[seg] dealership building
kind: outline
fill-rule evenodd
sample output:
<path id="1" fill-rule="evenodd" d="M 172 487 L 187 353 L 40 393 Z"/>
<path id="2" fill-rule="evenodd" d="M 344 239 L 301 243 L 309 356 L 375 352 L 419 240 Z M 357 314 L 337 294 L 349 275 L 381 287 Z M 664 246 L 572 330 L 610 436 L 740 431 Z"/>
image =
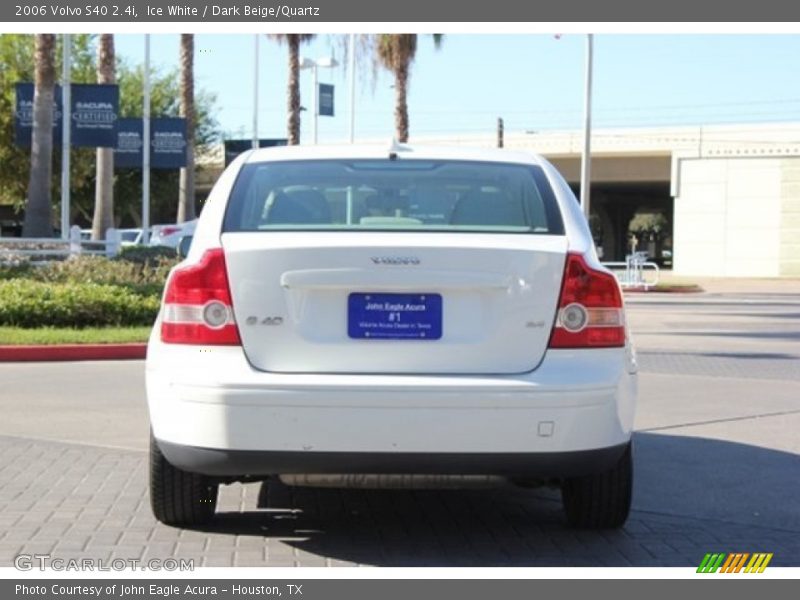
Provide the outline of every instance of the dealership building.
<path id="1" fill-rule="evenodd" d="M 656 259 L 670 258 L 675 274 L 691 276 L 768 277 L 800 277 L 800 123 L 773 123 L 675 127 L 597 129 L 592 132 L 592 160 L 591 185 L 592 229 L 605 261 L 621 260 L 631 251 L 633 239 L 628 228 L 636 215 L 657 215 L 665 227 L 656 240 L 636 240 L 638 250 L 646 250 Z M 559 169 L 577 192 L 579 186 L 582 131 L 548 131 L 505 132 L 504 147 L 532 151 L 548 157 Z M 495 135 L 454 135 L 433 137 L 413 136 L 412 141 L 418 144 L 496 146 Z M 205 166 L 204 175 L 210 184 L 222 168 L 220 155 Z"/>

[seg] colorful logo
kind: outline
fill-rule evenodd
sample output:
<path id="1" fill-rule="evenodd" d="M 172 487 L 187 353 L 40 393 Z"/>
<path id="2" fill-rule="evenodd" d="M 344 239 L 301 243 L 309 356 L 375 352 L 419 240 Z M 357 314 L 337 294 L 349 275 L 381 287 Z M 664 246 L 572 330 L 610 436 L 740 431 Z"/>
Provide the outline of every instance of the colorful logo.
<path id="1" fill-rule="evenodd" d="M 721 573 L 763 573 L 773 556 L 773 553 L 707 553 L 702 560 L 697 570 L 698 573 L 714 573 L 718 571 Z"/>

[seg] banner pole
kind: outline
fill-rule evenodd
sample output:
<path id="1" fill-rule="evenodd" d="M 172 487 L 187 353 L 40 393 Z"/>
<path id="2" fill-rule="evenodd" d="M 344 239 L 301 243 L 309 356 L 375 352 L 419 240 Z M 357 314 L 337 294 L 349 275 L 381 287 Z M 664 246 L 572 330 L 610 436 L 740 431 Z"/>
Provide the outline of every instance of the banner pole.
<path id="1" fill-rule="evenodd" d="M 63 34 L 62 97 L 62 161 L 61 184 L 61 213 L 60 224 L 62 241 L 69 239 L 70 231 L 70 170 L 71 118 L 71 34 Z"/>
<path id="2" fill-rule="evenodd" d="M 252 144 L 252 148 L 256 150 L 259 146 L 258 125 L 259 91 L 259 34 L 254 34 L 254 71 L 253 75 L 254 83 L 253 110 L 253 123 Z"/>
<path id="3" fill-rule="evenodd" d="M 150 215 L 150 114 L 151 107 L 150 72 L 150 35 L 145 33 L 145 44 L 143 86 L 143 130 L 142 151 L 143 155 L 142 174 L 142 243 L 147 245 L 149 241 Z"/>

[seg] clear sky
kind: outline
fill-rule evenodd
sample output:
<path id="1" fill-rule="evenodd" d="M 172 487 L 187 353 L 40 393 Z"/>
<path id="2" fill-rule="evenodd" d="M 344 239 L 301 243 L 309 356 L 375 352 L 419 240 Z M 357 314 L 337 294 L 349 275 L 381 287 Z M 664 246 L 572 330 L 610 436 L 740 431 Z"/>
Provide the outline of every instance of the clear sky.
<path id="1" fill-rule="evenodd" d="M 662 34 L 636 35 L 596 34 L 595 41 L 593 121 L 596 127 L 633 127 L 638 126 L 785 121 L 800 121 L 800 35 L 743 35 L 739 34 L 687 35 Z M 497 117 L 503 117 L 507 131 L 581 128 L 583 115 L 585 36 L 446 34 L 438 51 L 430 35 L 421 35 L 411 77 L 409 101 L 411 139 L 415 135 L 494 132 Z M 245 33 L 225 35 L 196 34 L 195 42 L 196 86 L 217 95 L 217 119 L 227 137 L 252 137 L 254 35 Z M 287 48 L 260 36 L 259 135 L 263 137 L 286 137 Z M 394 94 L 391 77 L 385 72 L 373 80 L 369 63 L 357 68 L 356 138 L 392 137 Z M 348 89 L 345 68 L 319 69 L 319 81 L 336 85 L 336 117 L 319 117 L 319 138 L 322 143 L 345 140 L 348 134 Z M 154 65 L 168 68 L 178 66 L 178 34 L 152 34 L 151 59 Z M 301 49 L 301 55 L 316 58 L 333 55 L 343 63 L 342 41 L 347 36 L 322 34 Z M 143 61 L 144 35 L 116 35 L 117 52 L 134 64 Z M 301 71 L 302 104 L 310 108 L 311 72 Z M 302 141 L 310 140 L 311 118 L 303 112 Z"/>

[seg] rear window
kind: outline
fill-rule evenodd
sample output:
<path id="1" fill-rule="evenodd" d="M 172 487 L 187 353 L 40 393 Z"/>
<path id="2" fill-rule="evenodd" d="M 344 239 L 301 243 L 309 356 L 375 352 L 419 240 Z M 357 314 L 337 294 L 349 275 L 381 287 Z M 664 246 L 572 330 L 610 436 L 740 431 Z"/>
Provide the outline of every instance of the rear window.
<path id="1" fill-rule="evenodd" d="M 458 161 L 386 160 L 331 160 L 254 163 L 243 166 L 232 191 L 224 222 L 224 232 L 335 230 L 360 231 L 455 231 L 550 234 L 563 234 L 563 225 L 554 195 L 541 168 L 528 165 Z"/>

